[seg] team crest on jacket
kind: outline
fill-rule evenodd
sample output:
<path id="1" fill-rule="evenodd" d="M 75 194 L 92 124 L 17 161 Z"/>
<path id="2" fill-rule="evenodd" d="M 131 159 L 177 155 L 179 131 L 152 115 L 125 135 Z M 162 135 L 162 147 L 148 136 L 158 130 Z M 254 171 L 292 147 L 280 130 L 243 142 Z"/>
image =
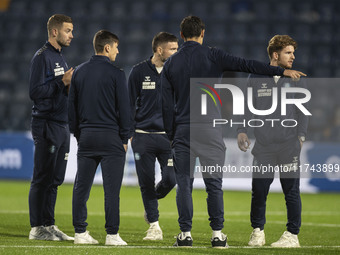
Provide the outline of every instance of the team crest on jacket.
<path id="1" fill-rule="evenodd" d="M 135 160 L 140 160 L 140 154 L 136 152 L 137 153 L 134 153 Z"/>
<path id="2" fill-rule="evenodd" d="M 267 83 L 262 83 L 261 86 L 261 88 L 257 90 L 258 96 L 259 97 L 272 96 L 272 89 L 267 87 Z"/>
<path id="3" fill-rule="evenodd" d="M 150 76 L 145 76 L 144 80 L 142 84 L 142 89 L 155 89 L 156 87 L 156 83 L 153 81 L 151 81 Z"/>
<path id="4" fill-rule="evenodd" d="M 55 76 L 55 77 L 57 76 L 64 75 L 64 67 L 62 67 L 58 64 L 60 63 L 55 63 L 56 66 L 54 70 Z"/>

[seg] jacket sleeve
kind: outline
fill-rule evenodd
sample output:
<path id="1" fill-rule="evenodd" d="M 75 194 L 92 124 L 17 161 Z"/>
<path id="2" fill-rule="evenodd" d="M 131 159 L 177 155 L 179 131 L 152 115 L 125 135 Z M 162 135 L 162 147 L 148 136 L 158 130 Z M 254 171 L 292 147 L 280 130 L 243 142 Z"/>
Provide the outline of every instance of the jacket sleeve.
<path id="1" fill-rule="evenodd" d="M 128 94 L 127 83 L 124 71 L 120 71 L 116 80 L 116 97 L 115 99 L 117 103 L 116 106 L 117 106 L 117 110 L 119 117 L 119 133 L 120 137 L 122 140 L 123 144 L 127 144 L 128 142 L 130 129 L 131 119 L 129 98 Z"/>
<path id="2" fill-rule="evenodd" d="M 258 74 L 263 75 L 268 75 L 272 76 L 276 75 L 283 76 L 284 69 L 280 67 L 273 66 L 254 60 L 247 60 L 242 58 L 236 57 L 221 50 L 214 48 L 212 48 L 213 53 L 215 57 L 220 63 L 223 69 L 223 71 L 234 71 L 250 73 Z"/>
<path id="3" fill-rule="evenodd" d="M 237 134 L 242 133 L 246 133 L 247 135 L 248 128 L 247 124 L 250 119 L 252 119 L 253 115 L 250 111 L 247 105 L 247 95 L 248 95 L 247 91 L 248 87 L 252 87 L 252 75 L 249 75 L 246 83 L 241 85 L 243 86 L 240 88 L 242 89 L 243 95 L 245 95 L 245 108 L 244 116 L 240 115 L 238 115 L 234 118 L 238 121 L 236 122 L 242 122 L 246 125 L 242 126 L 238 126 L 237 130 Z M 256 104 L 254 96 L 253 97 L 253 101 L 254 105 Z"/>
<path id="4" fill-rule="evenodd" d="M 134 68 L 133 68 L 130 73 L 128 81 L 128 86 L 130 102 L 130 113 L 131 118 L 130 123 L 131 123 L 130 132 L 129 136 L 131 137 L 134 136 L 136 124 L 135 118 L 136 112 L 136 101 L 138 97 L 139 99 L 141 87 L 141 82 L 139 78 L 138 71 Z"/>
<path id="5" fill-rule="evenodd" d="M 171 142 L 173 140 L 174 136 L 174 127 L 173 129 L 174 123 L 174 92 L 171 84 L 169 78 L 168 70 L 168 66 L 169 62 L 166 62 L 163 68 L 163 70 L 161 76 L 161 83 L 162 105 L 162 111 L 164 128 Z"/>
<path id="6" fill-rule="evenodd" d="M 71 134 L 72 132 L 78 141 L 80 134 L 79 124 L 79 120 L 77 111 L 78 105 L 78 99 L 76 91 L 76 85 L 75 76 L 76 72 L 75 71 L 72 77 L 69 94 L 68 101 L 68 111 L 69 127 Z"/>
<path id="7" fill-rule="evenodd" d="M 303 112 L 296 107 L 297 115 L 297 120 L 298 124 L 297 128 L 298 136 L 307 136 L 307 131 L 309 120 L 309 116 L 304 114 Z M 307 89 L 307 79 L 301 78 L 299 82 L 297 83 L 297 87 L 299 87 Z M 304 105 L 309 112 L 310 109 L 309 104 L 308 102 Z M 302 96 L 299 92 L 296 96 L 296 98 L 300 98 Z"/>
<path id="8" fill-rule="evenodd" d="M 30 71 L 30 87 L 29 94 L 31 99 L 34 100 L 48 98 L 53 98 L 56 94 L 63 93 L 61 92 L 67 93 L 67 89 L 66 89 L 62 80 L 63 75 L 55 77 L 53 73 L 48 73 L 47 68 L 46 60 L 42 54 L 37 55 L 32 59 Z"/>

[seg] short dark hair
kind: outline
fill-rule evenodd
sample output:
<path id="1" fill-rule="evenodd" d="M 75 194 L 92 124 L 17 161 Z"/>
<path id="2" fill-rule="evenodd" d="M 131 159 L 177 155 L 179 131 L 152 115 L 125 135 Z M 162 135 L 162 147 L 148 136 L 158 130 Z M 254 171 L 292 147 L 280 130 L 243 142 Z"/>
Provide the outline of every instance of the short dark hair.
<path id="1" fill-rule="evenodd" d="M 61 14 L 54 14 L 54 15 L 50 17 L 47 23 L 47 29 L 49 36 L 51 30 L 56 28 L 59 29 L 61 28 L 64 22 L 69 23 L 73 23 L 71 17 Z"/>
<path id="2" fill-rule="evenodd" d="M 118 36 L 106 30 L 99 30 L 95 35 L 93 41 L 93 46 L 96 53 L 100 53 L 103 52 L 104 48 L 104 47 L 106 44 L 113 45 L 113 43 L 119 43 L 119 39 Z"/>
<path id="3" fill-rule="evenodd" d="M 297 49 L 297 42 L 289 36 L 287 35 L 275 35 L 275 36 L 271 38 L 268 44 L 267 51 L 269 57 L 271 60 L 273 52 L 279 52 L 284 48 L 290 45 L 291 45 L 295 48 L 293 49 Z"/>
<path id="4" fill-rule="evenodd" d="M 153 39 L 152 42 L 152 48 L 153 52 L 156 52 L 159 45 L 164 44 L 162 43 L 174 42 L 178 42 L 178 40 L 176 36 L 167 32 L 161 32 L 157 34 L 156 34 Z"/>
<path id="5" fill-rule="evenodd" d="M 180 25 L 180 30 L 185 38 L 190 38 L 199 37 L 201 34 L 202 30 L 206 29 L 205 28 L 205 25 L 201 19 L 199 17 L 195 16 L 186 16 L 182 21 Z"/>

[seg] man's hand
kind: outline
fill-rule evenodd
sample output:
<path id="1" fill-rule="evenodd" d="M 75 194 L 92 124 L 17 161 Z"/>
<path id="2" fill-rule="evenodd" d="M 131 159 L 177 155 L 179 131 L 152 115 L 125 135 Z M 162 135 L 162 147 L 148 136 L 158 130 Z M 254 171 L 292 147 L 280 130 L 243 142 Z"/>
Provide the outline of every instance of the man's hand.
<path id="1" fill-rule="evenodd" d="M 62 80 L 64 84 L 66 87 L 70 85 L 71 84 L 71 80 L 74 70 L 74 69 L 72 66 L 69 70 L 64 73 Z"/>
<path id="2" fill-rule="evenodd" d="M 128 144 L 123 144 L 123 146 L 125 150 L 125 152 L 127 152 L 128 146 Z"/>
<path id="3" fill-rule="evenodd" d="M 246 152 L 248 150 L 251 143 L 246 133 L 239 133 L 237 138 L 238 146 L 240 150 Z"/>
<path id="4" fill-rule="evenodd" d="M 285 69 L 283 75 L 284 73 L 284 77 L 285 76 L 291 77 L 294 81 L 298 81 L 299 80 L 301 76 L 307 76 L 307 75 L 299 71 L 289 69 Z"/>

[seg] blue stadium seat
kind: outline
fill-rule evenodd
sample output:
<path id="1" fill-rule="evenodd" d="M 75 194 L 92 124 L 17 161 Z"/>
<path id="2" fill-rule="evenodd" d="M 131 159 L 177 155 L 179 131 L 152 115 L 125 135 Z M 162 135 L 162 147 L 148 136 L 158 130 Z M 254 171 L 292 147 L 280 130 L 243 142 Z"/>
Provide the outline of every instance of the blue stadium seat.
<path id="1" fill-rule="evenodd" d="M 149 18 L 149 8 L 147 7 L 147 3 L 140 1 L 133 1 L 135 2 L 131 2 L 129 8 L 130 6 L 128 13 L 129 18 L 135 21 L 138 20 L 148 20 Z"/>
<path id="2" fill-rule="evenodd" d="M 240 22 L 236 23 L 230 24 L 230 29 L 232 38 L 234 39 L 234 43 L 243 43 L 247 41 L 248 37 L 248 27 L 247 23 L 241 23 Z"/>
<path id="3" fill-rule="evenodd" d="M 312 42 L 313 38 L 315 38 L 314 35 L 314 33 L 311 25 L 303 23 L 295 23 L 297 24 L 293 24 L 292 27 L 291 35 L 297 42 L 302 43 L 308 43 Z"/>
<path id="4" fill-rule="evenodd" d="M 293 17 L 294 12 L 293 9 L 293 3 L 289 1 L 279 1 L 273 5 L 273 19 L 277 21 L 279 21 L 279 23 L 284 22 L 289 22 Z"/>
<path id="5" fill-rule="evenodd" d="M 170 17 L 167 3 L 165 2 L 156 2 L 151 5 L 151 10 L 149 14 L 154 22 L 163 21 L 168 21 Z"/>
<path id="6" fill-rule="evenodd" d="M 109 7 L 108 8 L 109 11 L 108 16 L 111 19 L 120 21 L 128 19 L 127 8 L 126 3 L 122 1 L 116 2 L 118 1 L 111 2 L 110 0 L 110 3 L 107 3 Z"/>
<path id="7" fill-rule="evenodd" d="M 231 18 L 230 16 L 231 16 L 230 4 L 227 2 L 221 1 L 217 1 L 210 7 L 212 8 L 211 13 L 208 14 L 212 17 L 210 18 L 215 18 L 222 22 Z"/>
<path id="8" fill-rule="evenodd" d="M 190 14 L 189 11 L 188 4 L 184 1 L 173 1 L 169 8 L 170 10 L 170 18 L 175 21 L 179 23 L 184 17 Z"/>
<path id="9" fill-rule="evenodd" d="M 300 46 L 298 41 L 298 47 L 296 51 L 295 50 L 295 55 L 296 59 L 294 64 L 295 66 L 295 63 L 300 64 L 298 65 L 308 66 L 308 65 L 312 59 L 311 56 L 311 47 L 307 44 L 308 45 L 302 44 Z"/>
<path id="10" fill-rule="evenodd" d="M 107 3 L 104 1 L 90 1 L 88 7 L 88 13 L 91 18 L 92 19 L 99 20 L 103 20 L 103 18 L 108 17 L 109 17 L 110 13 L 108 13 Z"/>
<path id="11" fill-rule="evenodd" d="M 249 36 L 250 40 L 251 40 L 257 43 L 264 43 L 264 46 L 269 39 L 269 29 L 267 24 L 262 22 L 260 23 L 254 23 L 249 26 L 249 30 L 250 30 Z"/>
<path id="12" fill-rule="evenodd" d="M 209 2 L 205 1 L 195 1 L 195 3 L 191 6 L 192 8 L 191 12 L 193 13 L 191 14 L 199 17 L 204 21 L 202 22 L 207 22 L 210 17 L 210 14 L 208 12 L 209 4 L 210 6 Z"/>

